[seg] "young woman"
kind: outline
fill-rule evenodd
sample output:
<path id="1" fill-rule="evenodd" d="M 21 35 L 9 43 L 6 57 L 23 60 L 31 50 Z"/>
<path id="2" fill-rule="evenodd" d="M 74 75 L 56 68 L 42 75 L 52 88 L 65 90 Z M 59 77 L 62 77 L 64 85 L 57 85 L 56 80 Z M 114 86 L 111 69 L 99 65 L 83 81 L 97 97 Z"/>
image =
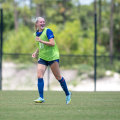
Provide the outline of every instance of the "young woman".
<path id="1" fill-rule="evenodd" d="M 36 40 L 38 47 L 36 50 L 32 55 L 32 56 L 34 59 L 37 55 L 38 53 L 38 59 L 39 57 L 37 71 L 38 82 L 38 86 L 39 98 L 35 100 L 34 101 L 34 102 L 39 103 L 45 102 L 44 101 L 44 82 L 43 77 L 47 67 L 49 65 L 55 77 L 59 82 L 61 86 L 65 93 L 66 97 L 66 104 L 69 104 L 71 100 L 71 92 L 69 92 L 64 78 L 61 76 L 59 66 L 59 53 L 56 43 L 54 39 L 54 35 L 52 31 L 49 29 L 45 27 L 45 19 L 41 17 L 37 17 L 39 18 L 36 18 L 35 26 L 36 30 Z"/>

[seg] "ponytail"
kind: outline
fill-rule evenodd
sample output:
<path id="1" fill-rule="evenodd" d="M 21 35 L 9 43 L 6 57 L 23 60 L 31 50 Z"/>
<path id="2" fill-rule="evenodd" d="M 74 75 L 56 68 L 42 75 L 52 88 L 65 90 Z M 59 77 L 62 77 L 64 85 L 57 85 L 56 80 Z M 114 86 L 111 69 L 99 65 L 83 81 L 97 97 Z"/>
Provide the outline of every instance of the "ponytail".
<path id="1" fill-rule="evenodd" d="M 38 30 L 37 26 L 37 22 L 35 22 L 35 31 L 37 31 Z"/>

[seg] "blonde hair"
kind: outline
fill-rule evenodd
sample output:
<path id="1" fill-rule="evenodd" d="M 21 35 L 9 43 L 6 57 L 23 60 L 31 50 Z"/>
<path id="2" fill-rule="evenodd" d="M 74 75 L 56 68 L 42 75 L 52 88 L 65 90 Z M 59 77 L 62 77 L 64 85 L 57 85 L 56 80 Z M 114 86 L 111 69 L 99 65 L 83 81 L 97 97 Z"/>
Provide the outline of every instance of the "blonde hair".
<path id="1" fill-rule="evenodd" d="M 37 25 L 38 20 L 43 19 L 45 18 L 41 17 L 37 17 L 35 21 L 35 30 L 37 31 L 38 30 Z"/>

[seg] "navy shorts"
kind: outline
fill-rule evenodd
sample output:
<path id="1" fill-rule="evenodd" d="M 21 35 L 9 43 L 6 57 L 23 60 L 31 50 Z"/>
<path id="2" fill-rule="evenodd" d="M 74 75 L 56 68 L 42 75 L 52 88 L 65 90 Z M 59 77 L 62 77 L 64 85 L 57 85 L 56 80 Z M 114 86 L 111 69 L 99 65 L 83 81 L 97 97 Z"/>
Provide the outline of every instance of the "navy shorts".
<path id="1" fill-rule="evenodd" d="M 58 62 L 59 64 L 59 59 L 58 59 L 51 61 L 47 61 L 40 58 L 38 61 L 38 64 L 42 64 L 48 66 L 48 65 L 52 65 L 54 62 Z"/>

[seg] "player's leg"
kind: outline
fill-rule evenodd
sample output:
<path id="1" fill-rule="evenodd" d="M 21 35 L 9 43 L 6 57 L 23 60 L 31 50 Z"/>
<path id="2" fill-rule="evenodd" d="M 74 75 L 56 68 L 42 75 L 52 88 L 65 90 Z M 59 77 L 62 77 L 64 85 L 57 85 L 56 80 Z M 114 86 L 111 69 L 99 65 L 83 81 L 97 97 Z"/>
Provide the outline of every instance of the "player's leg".
<path id="1" fill-rule="evenodd" d="M 55 61 L 56 62 L 53 62 L 50 66 L 53 73 L 55 77 L 59 82 L 64 91 L 66 95 L 66 104 L 69 104 L 71 100 L 71 94 L 68 90 L 67 85 L 65 80 L 61 75 L 59 65 L 59 63 Z"/>
<path id="2" fill-rule="evenodd" d="M 38 80 L 38 89 L 40 97 L 43 98 L 43 94 L 44 86 L 44 82 L 43 77 L 46 70 L 47 66 L 42 64 L 38 64 L 37 72 Z"/>
<path id="3" fill-rule="evenodd" d="M 39 95 L 40 97 L 36 100 L 34 100 L 34 101 L 39 103 L 44 102 L 44 82 L 43 77 L 46 70 L 47 66 L 43 64 L 38 64 L 37 70 L 38 84 L 38 89 Z"/>

